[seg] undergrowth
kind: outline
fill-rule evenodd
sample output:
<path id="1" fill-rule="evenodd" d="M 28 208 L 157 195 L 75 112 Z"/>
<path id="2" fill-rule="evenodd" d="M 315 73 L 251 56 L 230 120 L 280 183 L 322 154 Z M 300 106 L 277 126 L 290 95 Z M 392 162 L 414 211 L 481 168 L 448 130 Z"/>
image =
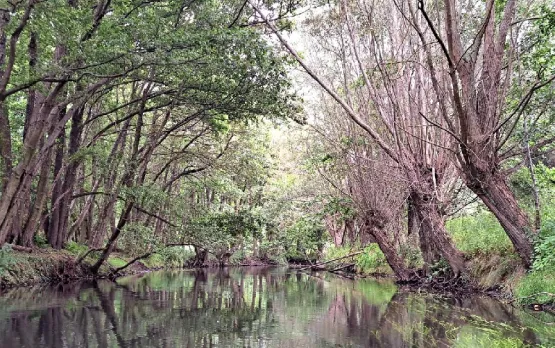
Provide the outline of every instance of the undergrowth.
<path id="1" fill-rule="evenodd" d="M 535 256 L 531 271 L 523 277 L 515 289 L 515 293 L 521 303 L 528 304 L 534 303 L 551 304 L 555 304 L 555 221 L 549 220 L 544 222 L 535 242 Z"/>
<path id="2" fill-rule="evenodd" d="M 472 215 L 456 217 L 446 222 L 446 228 L 450 233 L 457 248 L 468 256 L 473 256 L 479 254 L 491 254 L 506 255 L 514 252 L 510 240 L 494 216 L 485 210 Z"/>

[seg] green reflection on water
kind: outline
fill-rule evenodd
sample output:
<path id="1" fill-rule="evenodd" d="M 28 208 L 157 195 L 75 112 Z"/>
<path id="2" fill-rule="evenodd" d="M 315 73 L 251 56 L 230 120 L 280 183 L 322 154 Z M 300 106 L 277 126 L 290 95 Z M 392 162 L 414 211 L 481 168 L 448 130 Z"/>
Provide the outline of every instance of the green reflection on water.
<path id="1" fill-rule="evenodd" d="M 430 295 L 400 291 L 391 281 L 341 279 L 327 274 L 310 275 L 278 268 L 224 268 L 187 271 L 163 271 L 120 279 L 117 284 L 109 282 L 85 282 L 49 287 L 13 289 L 0 295 L 0 347 L 486 347 L 490 348 L 501 347 L 555 346 L 555 327 L 550 324 L 555 318 L 545 313 L 532 313 L 502 304 L 489 298 L 445 299 Z"/>

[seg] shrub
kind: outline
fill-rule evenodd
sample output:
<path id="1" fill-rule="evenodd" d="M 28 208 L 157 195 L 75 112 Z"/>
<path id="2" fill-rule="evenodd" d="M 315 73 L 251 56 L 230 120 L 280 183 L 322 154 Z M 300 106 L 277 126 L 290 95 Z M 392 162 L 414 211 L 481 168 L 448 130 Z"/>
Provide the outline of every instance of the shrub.
<path id="1" fill-rule="evenodd" d="M 555 303 L 555 273 L 555 220 L 546 220 L 543 224 L 539 234 L 535 242 L 535 255 L 532 267 L 532 271 L 525 276 L 518 284 L 516 288 L 516 294 L 522 303 Z"/>
<path id="2" fill-rule="evenodd" d="M 545 221 L 540 231 L 540 233 L 535 243 L 535 253 L 534 262 L 532 267 L 533 271 L 542 271 L 551 268 L 551 270 L 555 272 L 555 220 L 548 220 L 550 221 Z"/>
<path id="3" fill-rule="evenodd" d="M 165 261 L 162 255 L 158 254 L 152 254 L 151 256 L 146 259 L 140 261 L 147 267 L 150 268 L 160 268 L 165 266 Z"/>

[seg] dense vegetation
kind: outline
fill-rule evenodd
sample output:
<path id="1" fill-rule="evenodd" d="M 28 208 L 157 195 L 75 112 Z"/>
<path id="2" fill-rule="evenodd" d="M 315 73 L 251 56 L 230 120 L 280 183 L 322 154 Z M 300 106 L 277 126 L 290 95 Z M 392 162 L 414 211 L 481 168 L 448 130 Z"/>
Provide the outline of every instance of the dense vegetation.
<path id="1" fill-rule="evenodd" d="M 440 277 L 479 282 L 488 288 L 510 283 L 525 301 L 551 301 L 555 290 L 554 140 L 555 10 L 549 1 L 516 2 L 410 1 L 354 0 L 328 3 L 204 1 L 17 0 L 0 6 L 0 272 L 10 267 L 10 249 L 37 251 L 41 248 L 66 249 L 97 274 L 105 264 L 121 271 L 132 258 L 152 267 L 218 264 L 309 262 L 340 257 L 357 250 L 365 250 L 352 262 L 359 271 L 393 273 L 401 282 Z"/>

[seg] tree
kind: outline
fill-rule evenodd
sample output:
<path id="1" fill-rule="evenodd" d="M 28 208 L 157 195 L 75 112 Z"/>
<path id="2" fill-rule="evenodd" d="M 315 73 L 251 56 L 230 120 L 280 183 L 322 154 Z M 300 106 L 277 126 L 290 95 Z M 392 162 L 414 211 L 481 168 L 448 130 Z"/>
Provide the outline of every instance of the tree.
<path id="1" fill-rule="evenodd" d="M 406 39 L 398 33 L 384 29 L 387 21 L 392 18 L 399 25 L 408 30 L 409 26 L 395 10 L 394 5 L 375 2 L 360 2 L 357 8 L 366 10 L 354 19 L 350 7 L 343 1 L 340 7 L 324 14 L 327 22 L 320 20 L 314 27 L 322 31 L 318 41 L 332 55 L 319 63 L 337 59 L 339 70 L 337 75 L 319 74 L 309 67 L 283 37 L 272 22 L 251 2 L 252 6 L 286 48 L 308 73 L 385 154 L 399 166 L 409 185 L 412 206 L 420 220 L 421 225 L 420 234 L 424 253 L 429 254 L 426 249 L 435 251 L 448 261 L 455 275 L 465 271 L 465 261 L 462 254 L 454 246 L 445 228 L 443 205 L 448 204 L 448 192 L 453 180 L 454 169 L 450 164 L 452 141 L 449 136 L 434 128 L 436 124 L 444 122 L 438 109 L 429 105 L 437 102 L 437 96 L 433 95 L 433 84 L 425 78 L 421 67 L 424 62 L 424 56 L 415 56 L 413 46 L 405 45 Z M 418 45 L 418 37 L 411 37 L 409 43 Z M 335 71 L 330 65 L 323 65 L 329 70 Z"/>

